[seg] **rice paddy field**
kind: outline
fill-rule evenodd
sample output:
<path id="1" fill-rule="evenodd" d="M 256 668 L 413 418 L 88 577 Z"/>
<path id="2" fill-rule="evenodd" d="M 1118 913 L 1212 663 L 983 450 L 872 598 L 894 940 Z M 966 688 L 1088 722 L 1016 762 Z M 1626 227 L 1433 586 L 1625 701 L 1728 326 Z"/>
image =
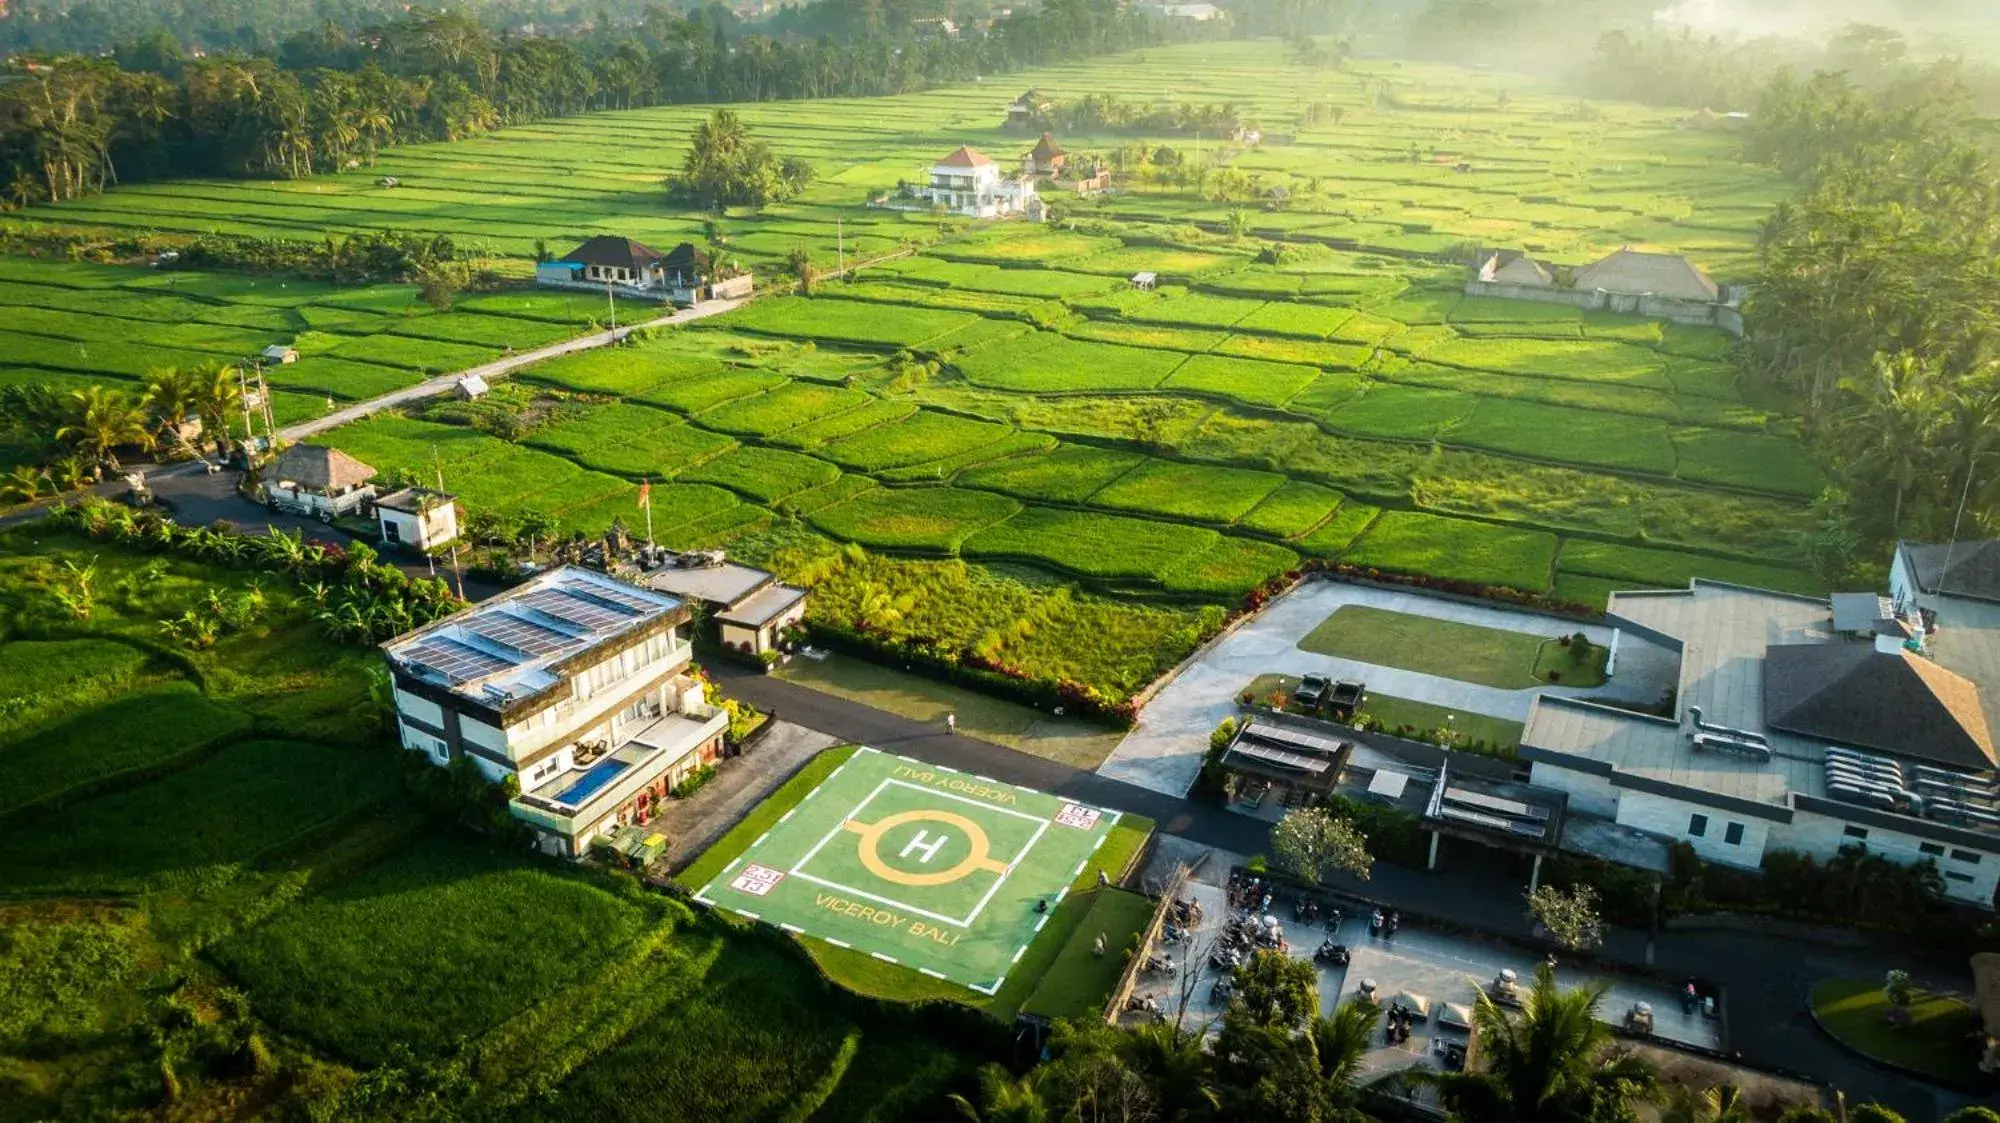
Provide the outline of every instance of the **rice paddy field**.
<path id="1" fill-rule="evenodd" d="M 543 512 L 571 532 L 636 521 L 637 483 L 656 481 L 655 535 L 674 545 L 721 544 L 762 559 L 803 540 L 1037 571 L 1128 602 L 1224 604 L 1311 556 L 1597 603 L 1618 583 L 1748 573 L 1782 589 L 1812 589 L 1799 546 L 1821 478 L 1783 404 L 1740 384 L 1719 331 L 1461 294 L 1464 246 L 1507 246 L 1577 265 L 1619 246 L 1683 252 L 1725 282 L 1745 278 L 1759 223 L 1785 185 L 1735 158 L 1736 140 L 1632 105 L 1587 105 L 1524 77 L 1373 59 L 1315 72 L 1276 63 L 1269 43 L 1172 47 L 897 98 L 737 106 L 755 135 L 816 165 L 820 179 L 798 200 L 718 220 L 724 249 L 762 271 L 797 247 L 823 265 L 894 255 L 807 295 L 780 295 L 626 348 L 567 357 L 523 372 L 529 384 L 591 401 L 512 441 L 418 416 L 380 415 L 327 438 L 384 471 L 440 464 L 469 506 Z M 627 234 L 660 247 L 709 237 L 708 217 L 670 208 L 658 187 L 704 107 L 673 107 L 549 121 L 458 143 L 393 150 L 372 169 L 296 182 L 196 181 L 144 184 L 0 218 L 0 224 L 294 237 L 370 227 L 445 233 L 524 273 L 537 240 L 557 249 L 593 233 Z M 11 351 L 0 379 L 118 378 L 289 332 L 307 357 L 277 374 L 288 417 L 576 328 L 596 303 L 523 293 L 469 297 L 451 314 L 426 313 L 398 288 L 355 291 L 13 261 L 0 270 Z M 1123 159 L 1164 146 L 1214 171 L 1201 191 L 1139 169 L 1099 199 L 1060 198 L 1060 224 L 976 224 L 866 205 L 962 142 L 1010 167 L 1030 139 L 1002 131 L 1005 105 L 1025 85 L 1052 96 L 1235 103 L 1265 134 L 1253 148 L 1176 137 L 1064 136 L 1068 150 Z M 1128 283 L 1142 269 L 1161 278 L 1149 292 Z"/>
<path id="2" fill-rule="evenodd" d="M 172 1111 L 193 1118 L 229 1118 L 246 1102 L 315 1118 L 402 1118 L 416 1098 L 437 1117 L 536 1120 L 616 1116 L 636 1102 L 674 1102 L 687 1119 L 935 1119 L 946 1092 L 967 1090 L 979 1050 L 850 1000 L 798 954 L 715 921 L 633 879 L 538 858 L 435 823 L 405 794 L 370 691 L 379 653 L 327 640 L 312 619 L 311 593 L 274 574 L 237 571 L 28 525 L 0 532 L 0 897 L 0 1058 L 6 1119 L 102 1118 Z M 162 636 L 159 619 L 221 604 L 235 621 L 210 647 L 186 647 Z M 91 612 L 80 618 L 56 595 L 78 587 L 67 562 L 91 573 Z"/>

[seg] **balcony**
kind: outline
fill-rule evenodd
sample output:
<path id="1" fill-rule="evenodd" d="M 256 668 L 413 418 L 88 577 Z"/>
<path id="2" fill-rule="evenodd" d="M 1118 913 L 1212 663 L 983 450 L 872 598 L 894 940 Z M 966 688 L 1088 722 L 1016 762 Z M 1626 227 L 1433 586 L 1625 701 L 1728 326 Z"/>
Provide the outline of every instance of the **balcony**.
<path id="1" fill-rule="evenodd" d="M 512 814 L 534 826 L 571 837 L 624 804 L 664 775 L 677 761 L 727 730 L 727 712 L 697 701 L 691 713 L 672 713 L 655 720 L 585 766 L 568 770 L 517 796 L 511 803 Z"/>

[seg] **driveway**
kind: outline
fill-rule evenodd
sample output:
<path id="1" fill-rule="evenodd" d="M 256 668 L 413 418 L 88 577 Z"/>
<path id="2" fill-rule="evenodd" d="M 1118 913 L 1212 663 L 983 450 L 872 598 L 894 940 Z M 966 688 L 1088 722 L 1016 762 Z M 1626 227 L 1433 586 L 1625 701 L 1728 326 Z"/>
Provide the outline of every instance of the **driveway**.
<path id="1" fill-rule="evenodd" d="M 1281 597 L 1214 647 L 1190 659 L 1140 713 L 1137 725 L 1099 769 L 1100 774 L 1170 795 L 1183 795 L 1195 779 L 1212 729 L 1237 711 L 1235 696 L 1260 674 L 1317 674 L 1364 680 L 1371 691 L 1466 712 L 1524 722 L 1535 697 L 1543 693 L 1653 703 L 1676 681 L 1678 654 L 1607 626 L 1330 580 L 1314 580 Z M 1597 688 L 1561 687 L 1502 689 L 1306 651 L 1297 643 L 1336 610 L 1347 605 L 1358 605 L 1549 637 L 1583 631 L 1596 645 L 1618 644 L 1613 681 Z"/>

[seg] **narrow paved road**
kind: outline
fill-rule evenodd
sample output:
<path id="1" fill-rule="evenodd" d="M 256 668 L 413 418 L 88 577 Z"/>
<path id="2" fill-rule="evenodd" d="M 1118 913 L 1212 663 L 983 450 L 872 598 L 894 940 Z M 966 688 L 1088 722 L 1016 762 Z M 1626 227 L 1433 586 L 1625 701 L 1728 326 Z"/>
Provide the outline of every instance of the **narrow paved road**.
<path id="1" fill-rule="evenodd" d="M 1831 977 L 1878 978 L 1887 964 L 1909 967 L 1926 983 L 1962 990 L 1970 983 L 1962 964 L 1918 964 L 1907 947 L 1861 939 L 1857 948 L 1817 942 L 1808 935 L 1786 936 L 1716 927 L 1681 927 L 1656 933 L 1616 928 L 1609 931 L 1603 958 L 1615 963 L 1647 964 L 1674 977 L 1699 977 L 1723 984 L 1730 1049 L 1749 1063 L 1834 1082 L 1855 1102 L 1875 1100 L 1892 1106 L 1913 1123 L 1937 1120 L 1970 1099 L 1861 1061 L 1819 1032 L 1806 1012 L 1805 997 L 1812 984 Z M 767 676 L 723 660 L 704 664 L 727 693 L 834 738 L 1152 818 L 1163 833 L 1242 856 L 1269 852 L 1269 824 L 1242 815 L 1078 769 Z M 1337 878 L 1333 888 L 1453 925 L 1522 941 L 1533 937 L 1522 899 L 1528 876 L 1525 858 L 1447 840 L 1436 873 L 1377 861 L 1369 881 Z"/>
<path id="2" fill-rule="evenodd" d="M 433 377 L 419 384 L 348 406 L 317 418 L 287 426 L 279 432 L 285 441 L 297 441 L 402 405 L 451 392 L 462 378 L 476 376 L 489 381 L 531 364 L 572 353 L 606 346 L 620 341 L 634 331 L 682 324 L 732 311 L 754 297 L 710 301 L 641 323 L 574 338 L 473 367 Z"/>

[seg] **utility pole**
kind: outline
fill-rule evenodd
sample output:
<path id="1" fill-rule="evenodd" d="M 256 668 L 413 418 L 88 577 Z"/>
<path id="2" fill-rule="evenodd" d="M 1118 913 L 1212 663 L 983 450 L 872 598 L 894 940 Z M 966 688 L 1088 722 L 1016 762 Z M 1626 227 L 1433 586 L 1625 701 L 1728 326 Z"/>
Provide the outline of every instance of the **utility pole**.
<path id="1" fill-rule="evenodd" d="M 239 386 L 239 403 L 242 409 L 245 434 L 244 441 L 246 452 L 246 469 L 248 465 L 248 450 L 254 435 L 252 424 L 248 391 L 244 373 L 239 365 L 235 368 L 238 376 Z"/>
<path id="2" fill-rule="evenodd" d="M 837 240 L 837 276 L 844 276 L 846 271 L 844 259 L 844 224 L 842 216 L 837 216 L 836 220 Z"/>
<path id="3" fill-rule="evenodd" d="M 271 393 L 262 371 L 261 360 L 257 366 L 257 379 L 259 388 L 261 408 L 267 427 L 268 447 L 275 450 L 276 440 L 275 423 L 271 403 Z"/>
<path id="4" fill-rule="evenodd" d="M 611 279 L 607 275 L 605 283 L 610 320 L 610 329 L 615 341 L 617 330 L 616 317 L 615 296 Z"/>
<path id="5" fill-rule="evenodd" d="M 456 520 L 454 516 L 454 532 L 451 542 L 452 569 L 457 594 L 461 600 L 466 599 L 459 550 L 460 536 L 457 532 Z M 449 502 L 442 473 L 441 458 L 435 445 L 433 450 L 435 478 L 440 499 Z M 420 504 L 420 517 L 428 517 Z M 431 565 L 431 574 L 435 576 L 434 561 Z M 427 560 L 430 553 L 426 550 Z"/>

